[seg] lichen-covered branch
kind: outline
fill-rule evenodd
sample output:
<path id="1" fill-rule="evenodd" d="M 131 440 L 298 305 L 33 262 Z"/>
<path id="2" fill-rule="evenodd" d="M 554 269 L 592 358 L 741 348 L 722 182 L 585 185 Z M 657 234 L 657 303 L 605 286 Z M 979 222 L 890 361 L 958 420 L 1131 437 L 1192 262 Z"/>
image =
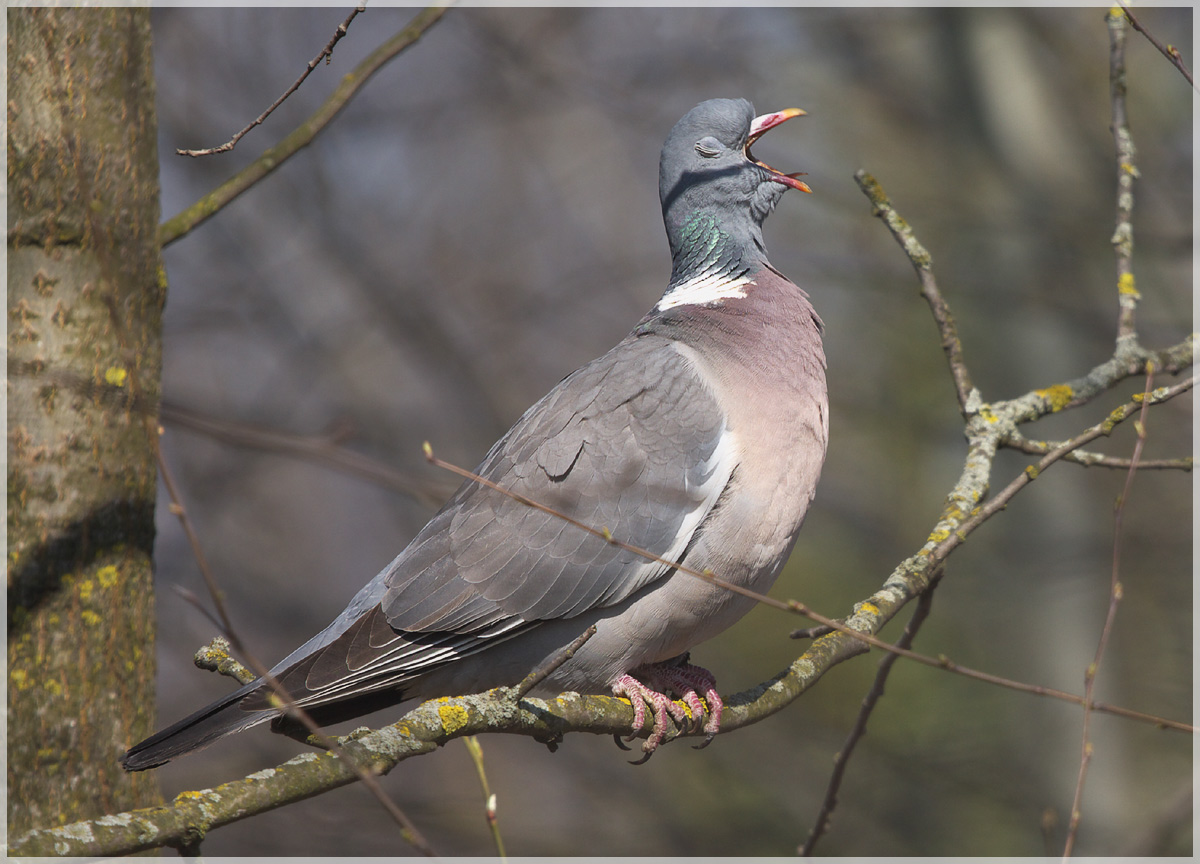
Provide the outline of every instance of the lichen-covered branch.
<path id="1" fill-rule="evenodd" d="M 1117 157 L 1117 186 L 1115 228 L 1110 241 L 1115 251 L 1119 308 L 1117 340 L 1119 346 L 1126 341 L 1136 341 L 1136 329 L 1135 316 L 1137 303 L 1140 298 L 1132 268 L 1133 242 L 1132 210 L 1134 202 L 1133 189 L 1138 170 L 1134 161 L 1136 153 L 1128 124 L 1125 105 L 1126 75 L 1124 60 L 1124 48 L 1126 36 L 1126 17 L 1123 11 L 1114 6 L 1106 16 L 1110 39 L 1110 88 L 1112 108 L 1112 129 Z"/>
<path id="2" fill-rule="evenodd" d="M 207 790 L 181 793 L 171 803 L 50 829 L 35 830 L 15 839 L 7 851 L 12 855 L 43 856 L 89 856 L 125 854 L 165 846 L 193 845 L 213 829 L 356 781 L 356 774 L 335 753 L 304 753 L 283 764 Z M 487 732 L 505 732 L 530 736 L 552 745 L 567 732 L 587 732 L 604 735 L 629 734 L 634 714 L 628 701 L 605 696 L 566 694 L 551 700 L 515 697 L 515 688 L 501 688 L 484 694 L 428 701 L 404 716 L 398 723 L 372 732 L 355 732 L 340 741 L 343 752 L 372 773 L 385 774 L 405 759 L 424 754 L 455 738 Z M 725 730 L 740 728 L 782 708 L 815 682 L 828 667 L 833 655 L 815 646 L 784 673 L 748 691 L 728 697 L 722 724 Z"/>
<path id="3" fill-rule="evenodd" d="M 1067 454 L 1063 458 L 1067 461 L 1087 467 L 1100 467 L 1118 469 L 1129 469 L 1133 461 L 1127 458 L 1108 456 L 1096 452 L 1079 449 Z M 1030 454 L 1045 455 L 1058 447 L 1064 442 L 1030 440 L 1018 432 L 1012 432 L 1006 438 L 1004 446 Z M 1193 469 L 1194 457 L 1188 456 L 1171 459 L 1145 459 L 1137 461 L 1137 470 L 1160 469 L 1189 471 Z"/>

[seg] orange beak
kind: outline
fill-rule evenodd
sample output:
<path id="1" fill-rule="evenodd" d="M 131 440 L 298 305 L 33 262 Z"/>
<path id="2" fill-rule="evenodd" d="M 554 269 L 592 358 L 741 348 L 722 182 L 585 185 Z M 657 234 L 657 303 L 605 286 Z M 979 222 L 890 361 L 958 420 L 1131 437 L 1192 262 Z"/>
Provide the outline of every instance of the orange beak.
<path id="1" fill-rule="evenodd" d="M 747 158 L 769 171 L 773 179 L 791 188 L 810 193 L 811 189 L 807 184 L 797 178 L 806 172 L 798 172 L 786 174 L 775 169 L 753 156 L 750 151 L 750 147 L 768 130 L 785 122 L 793 117 L 802 116 L 807 113 L 801 109 L 795 108 L 788 108 L 783 110 L 758 116 L 752 122 L 749 135 L 744 149 Z"/>

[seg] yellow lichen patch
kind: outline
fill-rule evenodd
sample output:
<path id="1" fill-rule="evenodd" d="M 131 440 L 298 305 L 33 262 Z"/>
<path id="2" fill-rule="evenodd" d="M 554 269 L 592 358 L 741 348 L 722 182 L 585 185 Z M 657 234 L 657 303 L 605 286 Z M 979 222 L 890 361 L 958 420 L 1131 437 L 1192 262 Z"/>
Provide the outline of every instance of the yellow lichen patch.
<path id="1" fill-rule="evenodd" d="M 44 689 L 55 696 L 60 696 L 62 693 L 62 686 L 57 680 L 51 679 L 47 679 L 44 685 Z"/>
<path id="2" fill-rule="evenodd" d="M 1050 406 L 1052 413 L 1057 412 L 1069 405 L 1074 396 L 1073 389 L 1067 385 L 1054 385 L 1047 388 L 1037 390 L 1036 393 L 1044 399 Z"/>
<path id="3" fill-rule="evenodd" d="M 860 613 L 865 613 L 874 616 L 878 616 L 880 612 L 879 608 L 874 604 L 869 602 L 863 602 L 858 605 L 857 610 Z"/>
<path id="4" fill-rule="evenodd" d="M 128 374 L 124 368 L 113 366 L 107 369 L 104 375 L 106 383 L 118 387 L 123 387 Z"/>
<path id="5" fill-rule="evenodd" d="M 999 417 L 988 406 L 984 406 L 979 409 L 979 414 L 986 422 L 995 423 L 999 421 Z"/>
<path id="6" fill-rule="evenodd" d="M 1140 292 L 1137 290 L 1135 276 L 1131 273 L 1123 273 L 1118 280 L 1118 290 L 1119 294 L 1132 297 L 1136 299 L 1140 299 Z"/>
<path id="7" fill-rule="evenodd" d="M 101 619 L 99 615 L 90 609 L 82 612 L 81 617 L 84 624 L 90 627 L 94 627 L 101 623 Z"/>
<path id="8" fill-rule="evenodd" d="M 83 580 L 78 587 L 78 595 L 80 600 L 85 603 L 89 602 L 95 586 L 92 580 Z"/>
<path id="9" fill-rule="evenodd" d="M 13 669 L 10 674 L 10 680 L 15 688 L 20 691 L 28 689 L 31 685 L 28 674 L 25 670 L 19 669 Z"/>
<path id="10" fill-rule="evenodd" d="M 119 572 L 116 566 L 110 565 L 106 565 L 98 570 L 96 576 L 102 588 L 110 588 L 117 584 L 119 577 Z"/>
<path id="11" fill-rule="evenodd" d="M 927 542 L 940 543 L 945 540 L 950 536 L 950 532 L 946 529 L 937 529 L 930 534 Z"/>
<path id="12" fill-rule="evenodd" d="M 468 724 L 469 717 L 468 711 L 459 705 L 445 704 L 437 707 L 437 713 L 446 732 L 451 735 Z"/>

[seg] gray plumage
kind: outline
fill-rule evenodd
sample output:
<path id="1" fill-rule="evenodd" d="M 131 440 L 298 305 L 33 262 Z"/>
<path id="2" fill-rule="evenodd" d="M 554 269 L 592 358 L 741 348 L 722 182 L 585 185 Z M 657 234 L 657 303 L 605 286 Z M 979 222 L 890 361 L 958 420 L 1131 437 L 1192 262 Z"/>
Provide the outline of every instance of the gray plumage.
<path id="1" fill-rule="evenodd" d="M 746 100 L 712 100 L 695 107 L 674 127 L 663 148 L 659 188 L 673 263 L 671 283 L 656 307 L 611 351 L 574 372 L 524 414 L 475 469 L 486 479 L 658 555 L 765 593 L 789 554 L 816 487 L 827 441 L 827 406 L 820 322 L 804 292 L 768 265 L 761 223 L 788 187 L 808 188 L 751 157 L 747 148 L 761 133 L 800 111 L 757 117 Z M 464 693 L 515 683 L 595 623 L 598 633 L 541 685 L 541 692 L 609 692 L 631 671 L 672 660 L 729 626 L 753 606 L 751 601 L 624 549 L 475 481 L 467 481 L 390 565 L 365 586 L 335 621 L 278 664 L 271 672 L 319 723 L 338 722 L 401 701 Z M 145 769 L 277 716 L 265 686 L 257 680 L 131 748 L 122 761 L 127 770 Z"/>

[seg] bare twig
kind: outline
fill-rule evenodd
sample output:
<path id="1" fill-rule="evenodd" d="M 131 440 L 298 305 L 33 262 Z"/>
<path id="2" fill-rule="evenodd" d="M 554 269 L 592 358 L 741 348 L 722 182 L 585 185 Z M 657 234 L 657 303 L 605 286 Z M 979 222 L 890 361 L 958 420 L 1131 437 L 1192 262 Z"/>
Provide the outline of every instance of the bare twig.
<path id="1" fill-rule="evenodd" d="M 1081 706 L 1085 704 L 1085 697 L 1050 688 L 1024 683 L 959 665 L 944 656 L 930 657 L 883 641 L 874 636 L 850 630 L 839 622 L 821 615 L 803 604 L 794 602 L 789 605 L 797 612 L 818 621 L 828 622 L 831 627 L 869 645 L 930 667 L 952 672 L 971 679 L 1017 691 L 1056 699 Z M 1104 703 L 1092 702 L 1092 709 L 1157 726 L 1191 734 L 1196 731 L 1192 725 Z"/>
<path id="2" fill-rule="evenodd" d="M 864 698 L 854 724 L 845 741 L 835 757 L 834 767 L 821 808 L 806 841 L 798 851 L 801 856 L 811 856 L 817 842 L 829 828 L 832 814 L 837 805 L 839 789 L 850 758 L 858 742 L 865 733 L 868 720 L 879 700 L 883 696 L 886 679 L 899 655 L 895 653 L 888 653 L 881 659 L 877 673 L 871 688 Z M 896 645 L 900 648 L 909 649 L 924 620 L 929 616 L 934 591 L 927 590 L 919 598 L 917 607 Z"/>
<path id="3" fill-rule="evenodd" d="M 835 631 L 831 628 L 823 625 L 816 625 L 809 627 L 797 629 L 788 634 L 790 639 L 815 639 Z"/>
<path id="4" fill-rule="evenodd" d="M 178 239 L 215 214 L 313 140 L 332 120 L 372 76 L 389 61 L 413 44 L 445 14 L 445 5 L 428 7 L 417 14 L 405 28 L 383 43 L 346 75 L 331 96 L 295 130 L 273 147 L 269 148 L 255 161 L 219 187 L 158 227 L 159 242 L 164 246 Z"/>
<path id="5" fill-rule="evenodd" d="M 917 273 L 921 286 L 921 293 L 929 306 L 940 334 L 942 348 L 946 356 L 953 379 L 960 410 L 967 414 L 973 386 L 966 364 L 954 319 L 937 286 L 932 269 L 932 256 L 917 239 L 909 224 L 895 210 L 879 183 L 866 171 L 860 170 L 855 173 L 855 179 L 872 204 L 874 215 L 882 219 L 909 259 Z"/>
<path id="6" fill-rule="evenodd" d="M 485 816 L 497 851 L 497 855 L 502 864 L 508 860 L 499 828 L 497 814 L 497 796 L 491 792 L 484 765 L 482 747 L 476 735 L 463 737 L 464 743 L 475 766 L 482 790 L 485 804 Z"/>
<path id="7" fill-rule="evenodd" d="M 453 493 L 453 487 L 435 482 L 428 482 L 397 470 L 386 464 L 339 445 L 345 430 L 338 430 L 318 436 L 305 436 L 228 421 L 164 401 L 160 416 L 164 425 L 184 428 L 232 445 L 297 457 L 356 476 L 405 495 L 430 509 L 436 509 Z"/>
<path id="8" fill-rule="evenodd" d="M 323 59 L 327 60 L 332 58 L 333 49 L 337 42 L 346 35 L 349 25 L 357 15 L 365 10 L 365 3 L 359 5 L 338 27 L 333 36 L 319 54 L 310 61 L 301 75 L 283 94 L 252 122 L 238 132 L 228 141 L 216 147 L 201 149 L 177 149 L 176 154 L 193 157 L 212 155 L 232 150 L 241 139 L 255 127 L 259 125 L 293 93 L 297 90 L 308 76 Z"/>
<path id="9" fill-rule="evenodd" d="M 1119 578 L 1123 517 L 1139 459 L 1145 443 L 1148 399 L 1143 404 L 1139 418 L 1135 423 L 1137 436 L 1123 489 L 1116 503 L 1114 518 L 1114 532 L 1110 588 L 1110 601 L 1093 661 L 1086 670 L 1082 730 L 1081 760 L 1070 815 L 1063 855 L 1066 859 L 1072 855 L 1082 817 L 1081 804 L 1084 786 L 1093 751 L 1090 728 L 1095 681 L 1111 634 L 1116 612 L 1124 591 Z M 1148 396 L 1154 375 L 1152 370 L 1147 373 L 1146 392 Z"/>
<path id="10" fill-rule="evenodd" d="M 1191 86 L 1196 89 L 1192 74 L 1175 46 L 1169 44 L 1165 46 L 1147 29 L 1140 23 L 1124 0 L 1117 0 L 1132 26 L 1139 32 L 1180 71 Z"/>
<path id="11" fill-rule="evenodd" d="M 594 636 L 597 631 L 597 627 L 594 623 L 586 629 L 582 634 L 540 666 L 528 674 L 514 689 L 515 698 L 521 698 L 530 692 L 566 662 L 572 658 L 579 648 Z"/>

